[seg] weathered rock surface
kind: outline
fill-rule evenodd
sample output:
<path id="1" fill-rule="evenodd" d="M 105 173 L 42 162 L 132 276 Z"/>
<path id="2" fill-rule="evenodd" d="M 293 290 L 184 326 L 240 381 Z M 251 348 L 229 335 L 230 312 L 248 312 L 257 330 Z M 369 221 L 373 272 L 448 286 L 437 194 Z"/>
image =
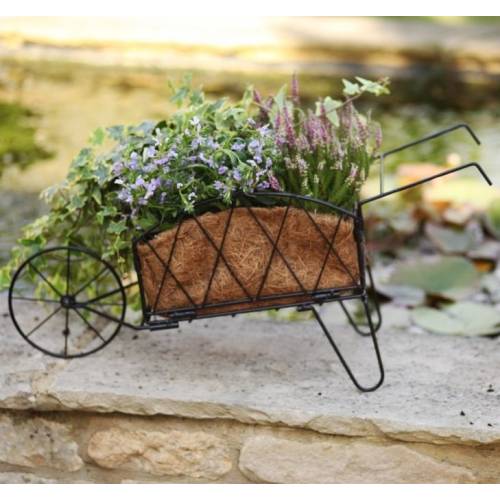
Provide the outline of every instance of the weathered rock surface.
<path id="1" fill-rule="evenodd" d="M 0 472 L 0 484 L 53 484 L 58 482 L 57 480 L 43 477 L 36 475 L 28 473 L 8 472 Z"/>
<path id="2" fill-rule="evenodd" d="M 79 457 L 77 444 L 71 435 L 71 429 L 68 425 L 52 421 L 39 417 L 21 414 L 15 415 L 3 413 L 0 417 L 0 461 L 9 464 L 30 467 L 47 467 L 65 471 L 75 471 L 83 467 L 83 460 Z"/>
<path id="3" fill-rule="evenodd" d="M 357 439 L 340 439 L 330 438 L 320 442 L 305 443 L 293 440 L 259 436 L 248 440 L 242 448 L 239 463 L 241 470 L 251 481 L 277 483 L 452 483 L 474 482 L 475 475 L 466 467 L 458 466 L 417 451 L 402 443 L 380 443 Z"/>
<path id="4" fill-rule="evenodd" d="M 172 431 L 166 432 L 144 431 L 133 431 L 117 428 L 95 433 L 89 441 L 88 454 L 101 467 L 139 472 L 144 472 L 155 475 L 186 476 L 193 478 L 217 479 L 230 471 L 232 464 L 228 449 L 220 439 L 205 432 L 192 432 Z"/>
<path id="5" fill-rule="evenodd" d="M 36 358 L 35 375 L 26 375 L 21 386 L 8 383 L 24 370 L 35 351 L 14 331 L 7 318 L 2 320 L 3 333 L 8 342 L 2 345 L 0 356 L 0 379 L 3 375 L 1 406 L 10 408 L 67 409 L 102 412 L 117 412 L 141 415 L 167 415 L 197 418 L 227 418 L 247 423 L 275 423 L 315 430 L 322 433 L 352 436 L 386 436 L 402 440 L 427 442 L 490 443 L 500 442 L 500 369 L 499 358 L 500 338 L 458 338 L 411 332 L 392 326 L 380 330 L 379 339 L 386 370 L 386 383 L 375 393 L 361 394 L 354 388 L 317 325 L 312 322 L 286 323 L 242 316 L 234 319 L 222 318 L 183 324 L 179 330 L 137 333 L 124 328 L 111 344 L 95 355 L 52 366 L 48 357 Z M 333 325 L 334 335 L 361 382 L 368 383 L 376 377 L 375 361 L 370 341 L 355 334 L 343 324 L 337 304 L 325 311 L 329 323 Z M 6 311 L 5 296 L 0 296 L 0 312 Z"/>

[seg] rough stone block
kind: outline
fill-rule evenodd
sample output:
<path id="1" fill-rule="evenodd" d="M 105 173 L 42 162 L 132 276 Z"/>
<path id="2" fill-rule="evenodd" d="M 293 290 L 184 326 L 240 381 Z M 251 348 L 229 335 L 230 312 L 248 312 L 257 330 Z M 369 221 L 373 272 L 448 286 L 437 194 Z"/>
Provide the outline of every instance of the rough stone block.
<path id="1" fill-rule="evenodd" d="M 164 432 L 136 430 L 132 431 L 118 428 L 96 432 L 90 439 L 88 447 L 88 455 L 101 467 L 147 473 L 156 475 L 185 476 L 196 478 L 217 479 L 231 470 L 232 465 L 228 450 L 222 440 L 215 436 L 204 432 L 194 432 L 172 431 Z"/>
<path id="2" fill-rule="evenodd" d="M 83 462 L 78 453 L 78 447 L 71 434 L 71 426 L 38 417 L 33 417 L 28 414 L 16 414 L 12 415 L 4 414 L 0 416 L 0 461 L 9 464 L 30 467 L 47 467 L 65 471 L 77 471 L 83 466 Z"/>
<path id="3" fill-rule="evenodd" d="M 401 443 L 387 444 L 358 439 L 344 439 L 326 438 L 321 442 L 303 442 L 266 436 L 258 436 L 249 439 L 242 448 L 239 463 L 240 470 L 252 481 L 272 483 L 452 483 L 474 482 L 475 475 L 466 467 L 455 465 L 412 449 L 408 444 Z"/>

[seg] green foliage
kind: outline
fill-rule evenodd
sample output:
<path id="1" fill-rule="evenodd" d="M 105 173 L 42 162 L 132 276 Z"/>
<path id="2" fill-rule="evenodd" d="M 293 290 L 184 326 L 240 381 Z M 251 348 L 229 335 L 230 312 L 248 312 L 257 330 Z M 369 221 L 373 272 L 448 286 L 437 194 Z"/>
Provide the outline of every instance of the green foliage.
<path id="1" fill-rule="evenodd" d="M 0 271 L 0 287 L 7 287 L 12 272 L 30 255 L 50 245 L 68 244 L 90 248 L 109 262 L 124 276 L 133 270 L 131 241 L 152 225 L 161 224 L 163 228 L 175 224 L 181 214 L 192 212 L 197 202 L 218 196 L 227 204 L 235 190 L 250 192 L 255 190 L 282 189 L 332 201 L 342 206 L 353 207 L 362 181 L 366 176 L 380 137 L 373 137 L 372 122 L 354 109 L 352 102 L 364 93 L 385 94 L 387 82 L 371 82 L 361 79 L 347 86 L 343 101 L 328 97 L 318 102 L 317 113 L 300 110 L 295 81 L 289 98 L 286 85 L 266 104 L 259 103 L 252 88 L 247 89 L 240 101 L 232 105 L 223 99 L 212 101 L 206 99 L 202 90 L 192 88 L 187 77 L 178 88 L 172 87 L 172 101 L 182 108 L 170 118 L 157 123 L 145 122 L 135 126 L 119 125 L 94 131 L 87 146 L 74 158 L 64 183 L 46 189 L 41 195 L 50 207 L 49 213 L 25 227 L 18 246 L 13 249 L 10 262 Z M 53 284 L 61 280 L 65 268 L 54 264 L 49 270 Z M 90 267 L 78 269 L 78 279 L 85 283 L 97 270 Z M 102 145 L 110 141 L 115 145 L 109 150 L 101 153 Z M 300 147 L 299 140 L 306 140 L 308 146 Z"/>
<path id="2" fill-rule="evenodd" d="M 24 167 L 30 164 L 35 160 L 47 158 L 51 156 L 50 152 L 38 145 L 35 139 L 35 129 L 28 121 L 33 115 L 30 111 L 16 104 L 0 102 L 0 173 L 5 166 L 16 165 Z"/>
<path id="3" fill-rule="evenodd" d="M 343 95 L 339 100 L 328 96 L 318 100 L 314 110 L 305 110 L 301 107 L 297 81 L 293 80 L 291 96 L 287 96 L 287 86 L 282 87 L 275 97 L 264 100 L 257 93 L 255 99 L 261 110 L 261 123 L 269 123 L 273 128 L 277 145 L 282 155 L 282 162 L 274 164 L 273 171 L 283 190 L 321 199 L 346 208 L 354 208 L 361 186 L 368 176 L 370 167 L 381 144 L 381 129 L 370 117 L 360 114 L 354 106 L 353 102 L 364 94 L 369 93 L 378 96 L 388 93 L 388 80 L 374 82 L 358 77 L 354 83 L 343 79 L 344 88 Z"/>

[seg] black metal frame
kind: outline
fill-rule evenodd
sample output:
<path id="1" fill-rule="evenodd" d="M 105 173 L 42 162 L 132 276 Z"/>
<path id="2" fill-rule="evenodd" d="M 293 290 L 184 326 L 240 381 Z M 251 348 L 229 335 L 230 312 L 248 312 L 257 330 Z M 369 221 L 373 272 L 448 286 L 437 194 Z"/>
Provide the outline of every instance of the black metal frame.
<path id="1" fill-rule="evenodd" d="M 458 166 L 401 187 L 384 191 L 384 159 L 403 150 L 428 141 L 461 128 L 465 128 L 476 142 L 481 142 L 467 124 L 459 124 L 380 154 L 380 194 L 358 201 L 354 211 L 349 211 L 325 201 L 290 193 L 276 192 L 234 193 L 233 199 L 220 245 L 216 245 L 200 222 L 199 214 L 210 209 L 217 200 L 208 200 L 197 205 L 195 214 L 179 218 L 175 237 L 169 259 L 165 262 L 150 243 L 151 239 L 163 229 L 159 225 L 147 231 L 133 241 L 133 252 L 138 281 L 124 287 L 118 278 L 119 286 L 100 296 L 81 302 L 69 294 L 60 294 L 61 307 L 67 311 L 73 309 L 84 309 L 118 324 L 117 329 L 111 338 L 97 349 L 72 356 L 62 355 L 58 357 L 73 357 L 84 356 L 101 348 L 112 340 L 122 325 L 138 330 L 159 330 L 179 327 L 179 322 L 267 310 L 294 307 L 301 311 L 308 311 L 312 313 L 354 385 L 362 392 L 375 391 L 384 381 L 384 369 L 376 334 L 382 323 L 382 317 L 365 248 L 362 210 L 364 205 L 456 172 L 473 167 L 477 169 L 489 185 L 493 183 L 478 163 L 473 162 Z M 257 294 L 251 295 L 238 280 L 237 275 L 226 260 L 223 251 L 224 242 L 234 209 L 244 207 L 259 225 L 272 246 L 272 253 Z M 295 275 L 279 248 L 278 242 L 289 210 L 292 206 L 304 209 L 310 221 L 323 236 L 328 249 L 314 289 L 306 289 Z M 194 221 L 217 252 L 209 283 L 202 304 L 196 304 L 169 267 L 180 228 L 187 217 Z M 328 302 L 338 302 L 348 321 L 358 334 L 371 337 L 375 353 L 379 374 L 375 382 L 368 386 L 360 384 L 341 352 L 315 306 Z M 320 279 L 330 255 L 335 252 L 335 240 L 341 221 L 351 219 L 353 226 L 353 234 L 358 256 L 358 278 L 353 280 L 352 286 L 326 289 L 319 288 Z M 120 317 L 92 308 L 93 303 L 119 293 L 126 308 L 125 289 L 139 284 L 143 317 L 141 325 L 135 325 L 125 321 L 125 310 Z M 148 305 L 144 291 L 138 248 L 140 244 L 147 244 L 162 264 L 164 272 L 154 305 Z M 208 303 L 210 288 L 217 267 L 222 261 L 245 292 L 248 298 L 216 303 Z M 295 278 L 300 288 L 299 292 L 274 294 L 268 297 L 260 295 L 267 277 L 272 259 L 278 254 Z M 277 236 L 274 240 L 253 213 L 256 206 L 269 206 L 269 200 L 287 207 Z M 167 274 L 171 276 L 189 300 L 193 306 L 167 310 L 157 310 L 158 303 Z M 312 208 L 338 216 L 338 222 L 333 235 L 329 238 L 323 233 L 309 213 Z M 48 354 L 59 356 L 41 348 L 22 331 L 15 318 L 13 293 L 16 280 L 24 267 L 36 256 L 53 249 L 46 249 L 33 256 L 21 266 L 13 278 L 9 295 L 9 308 L 16 328 L 30 344 Z M 361 301 L 366 321 L 364 328 L 356 322 L 343 302 L 356 299 Z M 83 251 L 107 265 L 100 257 L 87 250 L 73 247 L 58 247 L 54 250 L 68 249 L 68 281 L 70 251 Z M 370 310 L 368 288 L 373 290 L 371 297 L 375 318 Z M 276 301 L 271 305 L 258 305 L 263 300 Z M 228 313 L 227 306 L 237 307 Z M 282 303 L 283 298 L 292 302 Z M 66 312 L 66 330 L 68 321 Z M 89 328 L 96 330 L 89 324 Z"/>

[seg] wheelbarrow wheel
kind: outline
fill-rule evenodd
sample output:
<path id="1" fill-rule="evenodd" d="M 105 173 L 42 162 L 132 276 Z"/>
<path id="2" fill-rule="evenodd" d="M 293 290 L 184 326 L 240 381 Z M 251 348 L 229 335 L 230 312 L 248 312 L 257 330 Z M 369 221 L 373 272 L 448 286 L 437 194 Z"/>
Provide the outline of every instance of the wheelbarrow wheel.
<path id="1" fill-rule="evenodd" d="M 14 275 L 10 286 L 8 298 L 10 316 L 17 330 L 30 345 L 48 355 L 65 359 L 81 357 L 94 353 L 109 344 L 118 333 L 124 321 L 126 309 L 126 297 L 125 290 L 117 273 L 112 266 L 96 254 L 88 249 L 70 246 L 59 246 L 45 249 L 34 254 L 21 265 Z"/>

